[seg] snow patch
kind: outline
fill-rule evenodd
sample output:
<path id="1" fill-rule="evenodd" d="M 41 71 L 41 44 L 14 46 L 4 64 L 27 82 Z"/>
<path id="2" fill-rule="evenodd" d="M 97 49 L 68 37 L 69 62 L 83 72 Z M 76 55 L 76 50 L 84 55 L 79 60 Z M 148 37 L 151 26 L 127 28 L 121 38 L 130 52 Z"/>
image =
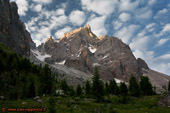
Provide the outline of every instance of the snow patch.
<path id="1" fill-rule="evenodd" d="M 88 47 L 91 53 L 95 53 L 97 49 L 95 48 L 90 44 L 88 45 L 91 47 Z"/>
<path id="2" fill-rule="evenodd" d="M 107 55 L 102 58 L 103 59 L 104 59 L 108 57 Z"/>
<path id="3" fill-rule="evenodd" d="M 44 62 L 45 58 L 48 58 L 52 56 L 48 54 L 43 54 L 41 53 L 37 50 L 31 50 L 31 51 L 35 57 L 41 61 L 42 61 Z"/>
<path id="4" fill-rule="evenodd" d="M 61 61 L 63 62 L 57 62 L 54 64 L 64 65 L 66 61 L 66 60 Z"/>
<path id="5" fill-rule="evenodd" d="M 93 63 L 93 66 L 102 66 L 98 63 Z"/>
<path id="6" fill-rule="evenodd" d="M 80 57 L 81 53 L 80 51 L 77 56 L 78 57 Z"/>
<path id="7" fill-rule="evenodd" d="M 119 83 L 123 82 L 123 81 L 116 78 L 114 78 L 116 82 L 117 83 Z"/>

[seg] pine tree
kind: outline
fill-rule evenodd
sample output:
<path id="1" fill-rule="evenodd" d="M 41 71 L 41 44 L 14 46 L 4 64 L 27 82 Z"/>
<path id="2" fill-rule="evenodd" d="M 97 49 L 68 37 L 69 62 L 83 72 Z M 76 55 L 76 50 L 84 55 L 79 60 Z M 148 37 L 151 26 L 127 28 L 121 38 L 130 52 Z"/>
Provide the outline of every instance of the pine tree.
<path id="1" fill-rule="evenodd" d="M 61 83 L 61 89 L 63 90 L 64 94 L 68 94 L 69 86 L 67 84 L 66 80 L 62 80 Z"/>
<path id="2" fill-rule="evenodd" d="M 43 71 L 41 71 L 40 81 L 42 92 L 42 93 L 49 94 L 51 93 L 53 88 L 51 87 L 53 86 L 52 73 L 50 69 L 47 64 L 46 64 L 43 69 Z"/>
<path id="3" fill-rule="evenodd" d="M 141 76 L 140 86 L 142 94 L 145 95 L 152 95 L 154 91 L 153 90 L 152 84 L 150 83 L 149 78 L 145 76 Z"/>
<path id="4" fill-rule="evenodd" d="M 128 89 L 125 83 L 123 82 L 121 82 L 120 85 L 120 94 L 126 96 L 128 92 Z"/>
<path id="5" fill-rule="evenodd" d="M 71 96 L 75 96 L 76 93 L 73 87 L 71 87 L 73 86 L 69 87 L 69 95 Z"/>
<path id="6" fill-rule="evenodd" d="M 131 95 L 137 97 L 141 96 L 140 95 L 140 88 L 136 79 L 133 75 L 132 75 L 129 82 L 129 90 Z"/>
<path id="7" fill-rule="evenodd" d="M 107 96 L 110 92 L 110 90 L 108 82 L 106 82 L 105 85 L 105 93 Z"/>
<path id="8" fill-rule="evenodd" d="M 55 101 L 53 96 L 51 96 L 49 100 L 49 113 L 56 113 L 55 105 Z"/>
<path id="9" fill-rule="evenodd" d="M 109 89 L 110 87 L 110 94 L 117 95 L 119 94 L 119 88 L 115 80 L 113 79 L 114 80 L 110 80 Z"/>
<path id="10" fill-rule="evenodd" d="M 99 81 L 99 75 L 98 70 L 96 67 L 95 72 L 93 78 L 92 77 L 93 82 L 92 85 L 93 83 L 92 88 L 93 96 L 96 97 L 97 101 L 99 101 L 103 100 L 103 92 L 104 94 L 103 89 L 104 91 L 103 83 L 100 79 Z"/>
<path id="11" fill-rule="evenodd" d="M 168 87 L 168 91 L 170 91 L 170 81 L 169 79 Z"/>
<path id="12" fill-rule="evenodd" d="M 35 87 L 33 79 L 31 79 L 30 82 L 30 84 L 28 88 L 28 92 L 27 97 L 29 98 L 37 96 L 36 95 L 35 91 Z"/>
<path id="13" fill-rule="evenodd" d="M 88 97 L 91 93 L 91 89 L 89 81 L 87 79 L 85 87 L 85 93 Z"/>
<path id="14" fill-rule="evenodd" d="M 76 89 L 76 94 L 77 96 L 81 96 L 82 94 L 82 89 L 80 85 L 78 84 L 77 88 Z"/>

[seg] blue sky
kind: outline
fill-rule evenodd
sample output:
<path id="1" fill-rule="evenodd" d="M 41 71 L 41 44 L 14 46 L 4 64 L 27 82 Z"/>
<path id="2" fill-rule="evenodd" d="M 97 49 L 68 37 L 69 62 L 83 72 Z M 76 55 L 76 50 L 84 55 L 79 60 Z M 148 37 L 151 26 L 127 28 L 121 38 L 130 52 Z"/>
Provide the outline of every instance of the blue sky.
<path id="1" fill-rule="evenodd" d="M 63 36 L 63 34 L 77 28 L 82 27 L 86 24 L 90 24 L 92 30 L 97 36 L 104 35 L 114 36 L 122 39 L 122 41 L 130 46 L 136 58 L 140 57 L 144 59 L 152 69 L 156 70 L 163 73 L 170 75 L 170 0 L 13 0 L 18 4 L 20 17 L 22 21 L 24 21 L 29 32 L 30 32 L 33 39 L 38 46 L 42 42 L 43 42 L 51 35 L 56 39 Z"/>

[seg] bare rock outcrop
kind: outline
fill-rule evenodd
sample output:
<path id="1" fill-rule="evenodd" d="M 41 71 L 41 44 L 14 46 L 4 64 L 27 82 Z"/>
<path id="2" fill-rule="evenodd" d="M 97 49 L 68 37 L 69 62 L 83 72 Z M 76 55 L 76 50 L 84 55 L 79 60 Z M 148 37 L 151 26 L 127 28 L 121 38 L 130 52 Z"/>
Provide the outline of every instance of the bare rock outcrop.
<path id="1" fill-rule="evenodd" d="M 98 67 L 100 71 L 99 72 L 101 76 L 102 79 L 107 81 L 116 78 L 123 80 L 127 82 L 132 74 L 139 78 L 140 73 L 139 71 L 139 67 L 136 59 L 132 53 L 128 45 L 124 44 L 121 40 L 115 37 L 111 37 L 107 36 L 98 38 L 94 33 L 93 34 L 89 25 L 86 25 L 85 27 L 77 29 L 71 32 L 67 33 L 61 38 L 58 40 L 53 40 L 52 37 L 48 38 L 46 42 L 40 45 L 38 48 L 39 51 L 52 55 L 50 58 L 46 58 L 45 61 L 48 63 L 53 64 L 57 64 L 63 61 L 65 66 L 74 68 L 84 72 L 93 74 L 95 67 Z"/>
<path id="2" fill-rule="evenodd" d="M 157 72 L 150 69 L 146 63 L 145 61 L 140 58 L 136 59 L 133 54 L 129 46 L 124 43 L 119 39 L 115 37 L 106 36 L 102 36 L 98 37 L 94 34 L 93 34 L 89 25 L 87 25 L 82 28 L 77 29 L 71 32 L 65 34 L 64 36 L 57 40 L 52 39 L 52 37 L 48 38 L 47 41 L 39 46 L 38 49 L 41 53 L 45 54 L 49 54 L 52 56 L 47 58 L 44 61 L 54 66 L 57 65 L 63 65 L 69 68 L 75 69 L 85 73 L 88 74 L 92 75 L 94 72 L 96 66 L 99 70 L 99 73 L 102 80 L 107 81 L 116 78 L 123 81 L 128 82 L 132 74 L 139 80 L 141 75 L 148 76 L 153 86 L 157 88 L 158 93 L 162 91 L 162 86 L 166 86 L 167 85 L 170 78 L 166 75 Z"/>
<path id="3" fill-rule="evenodd" d="M 18 12 L 18 8 L 15 2 L 10 3 L 9 0 L 0 0 L 0 42 L 1 42 L 18 53 L 24 56 L 28 57 L 30 53 L 30 47 L 35 48 L 35 42 L 34 44 L 29 33 L 26 29 L 24 24 L 19 18 Z"/>

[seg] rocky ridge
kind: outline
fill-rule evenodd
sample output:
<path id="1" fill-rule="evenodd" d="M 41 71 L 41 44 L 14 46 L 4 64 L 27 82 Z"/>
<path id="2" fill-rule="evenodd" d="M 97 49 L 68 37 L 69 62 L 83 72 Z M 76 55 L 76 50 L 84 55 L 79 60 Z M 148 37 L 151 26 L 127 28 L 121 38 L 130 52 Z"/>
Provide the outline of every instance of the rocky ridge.
<path id="1" fill-rule="evenodd" d="M 48 38 L 45 43 L 41 44 L 38 48 L 38 50 L 42 53 L 46 53 L 51 55 L 51 57 L 46 58 L 45 61 L 46 62 L 50 64 L 58 64 L 62 62 L 65 66 L 74 68 L 83 72 L 91 74 L 94 72 L 95 66 L 96 68 L 97 66 L 100 71 L 101 78 L 104 80 L 110 80 L 114 78 L 117 78 L 124 81 L 128 81 L 131 75 L 132 74 L 136 75 L 138 79 L 140 75 L 140 70 L 136 59 L 132 53 L 128 45 L 124 44 L 121 40 L 115 37 L 111 37 L 107 36 L 98 38 L 94 33 L 93 34 L 89 25 L 86 25 L 85 27 L 77 29 L 71 32 L 67 33 L 61 38 L 57 40 L 56 41 L 52 39 L 52 37 Z"/>
<path id="2" fill-rule="evenodd" d="M 39 51 L 44 54 L 50 54 L 51 56 L 52 57 L 47 57 L 44 61 L 51 65 L 55 66 L 60 65 L 65 66 L 68 68 L 73 68 L 82 72 L 92 75 L 96 66 L 99 70 L 100 75 L 102 80 L 106 81 L 110 80 L 115 79 L 122 81 L 128 82 L 132 74 L 135 75 L 138 80 L 140 80 L 140 76 L 142 75 L 147 76 L 150 78 L 152 85 L 158 89 L 158 92 L 161 92 L 163 86 L 167 86 L 168 82 L 170 79 L 170 77 L 161 73 L 159 73 L 150 69 L 144 60 L 140 58 L 136 59 L 131 51 L 130 47 L 124 43 L 119 39 L 115 37 L 105 36 L 103 36 L 97 37 L 94 33 L 93 34 L 89 25 L 87 25 L 81 28 L 80 28 L 68 33 L 65 33 L 64 36 L 56 40 L 55 40 L 51 37 L 46 40 L 46 42 L 41 44 L 38 48 Z"/>
<path id="3" fill-rule="evenodd" d="M 18 12 L 18 8 L 15 2 L 10 3 L 9 0 L 0 0 L 0 42 L 1 42 L 18 53 L 24 56 L 28 57 L 30 54 L 30 48 L 35 48 L 35 45 L 31 38 L 30 34 L 29 33 L 26 29 L 24 24 L 19 18 Z"/>

